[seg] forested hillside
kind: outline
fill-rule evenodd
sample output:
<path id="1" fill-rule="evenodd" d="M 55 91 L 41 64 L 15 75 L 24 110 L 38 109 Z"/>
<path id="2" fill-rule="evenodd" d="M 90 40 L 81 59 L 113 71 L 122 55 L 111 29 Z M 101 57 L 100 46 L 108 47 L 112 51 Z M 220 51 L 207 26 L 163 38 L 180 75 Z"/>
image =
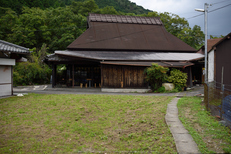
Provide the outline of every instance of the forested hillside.
<path id="1" fill-rule="evenodd" d="M 53 7 L 54 8 L 67 6 L 65 5 L 71 5 L 72 2 L 82 2 L 85 0 L 1 0 L 0 2 L 0 6 L 6 8 L 10 8 L 18 13 L 21 13 L 22 9 L 23 6 L 31 8 L 32 7 L 38 7 L 42 9 Z M 128 1 L 130 0 L 95 0 L 96 4 L 100 7 L 98 8 L 103 8 L 107 6 L 112 6 L 118 11 L 120 11 L 126 13 L 130 13 L 141 14 L 150 12 L 151 10 L 144 9 L 143 7 L 139 6 L 138 7 L 135 3 Z"/>
<path id="2" fill-rule="evenodd" d="M 151 12 L 151 10 L 145 9 L 141 6 L 137 6 L 135 3 L 131 2 L 128 0 L 95 0 L 96 4 L 100 7 L 98 8 L 103 8 L 107 6 L 112 6 L 118 11 L 120 11 L 126 13 L 127 13 L 144 14 L 145 12 L 145 14 L 149 12 Z"/>
<path id="3" fill-rule="evenodd" d="M 128 13 L 119 12 L 112 6 L 107 6 L 100 9 L 94 0 L 85 0 L 87 1 L 79 2 L 74 1 L 69 5 L 61 7 L 50 7 L 46 9 L 35 7 L 30 8 L 28 7 L 22 7 L 21 13 L 19 14 L 9 8 L 0 7 L 0 39 L 14 43 L 31 49 L 35 47 L 37 52 L 41 48 L 43 44 L 46 44 L 48 48 L 48 52 L 52 53 L 56 50 L 63 50 L 73 41 L 85 31 L 87 23 L 86 18 L 89 13 L 109 14 L 126 15 L 136 15 L 132 12 Z M 201 46 L 203 42 L 204 35 L 199 26 L 189 27 L 189 24 L 187 20 L 176 15 L 169 13 L 149 12 L 145 14 L 140 14 L 137 16 L 160 17 L 165 26 L 166 30 L 179 38 L 191 46 L 197 48 Z M 46 4 L 48 5 L 49 0 L 47 2 L 40 0 L 41 4 L 45 5 Z M 68 4 L 71 0 L 62 0 L 64 4 Z M 102 0 L 102 2 L 106 2 L 107 0 Z M 33 1 L 34 4 L 37 1 Z M 116 2 L 123 1 L 119 0 Z"/>

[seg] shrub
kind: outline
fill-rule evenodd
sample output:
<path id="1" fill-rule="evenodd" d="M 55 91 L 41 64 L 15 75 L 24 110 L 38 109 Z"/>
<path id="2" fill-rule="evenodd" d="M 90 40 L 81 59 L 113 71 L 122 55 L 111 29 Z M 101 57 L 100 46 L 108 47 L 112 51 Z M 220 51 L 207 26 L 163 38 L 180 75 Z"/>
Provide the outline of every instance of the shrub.
<path id="1" fill-rule="evenodd" d="M 49 83 L 49 77 L 51 73 L 51 70 L 47 65 L 41 66 L 37 63 L 25 62 L 21 62 L 23 63 L 17 63 L 16 66 L 14 66 L 13 80 L 14 86 L 19 85 L 25 85 L 40 84 Z"/>
<path id="2" fill-rule="evenodd" d="M 27 62 L 17 63 L 15 67 L 14 65 L 13 80 L 13 84 L 14 86 L 19 85 L 23 85 L 42 84 L 49 83 L 51 73 L 51 69 L 47 65 L 43 63 L 43 60 L 47 53 L 46 52 L 47 49 L 46 44 L 43 44 L 40 50 L 36 51 L 36 48 L 33 49 L 33 51 L 29 57 L 29 61 Z"/>
<path id="3" fill-rule="evenodd" d="M 165 88 L 166 87 L 162 86 L 161 87 L 157 89 L 157 92 L 161 93 L 165 92 Z"/>
<path id="4" fill-rule="evenodd" d="M 174 88 L 171 92 L 170 90 L 171 93 L 175 93 L 179 92 L 178 89 Z M 180 89 L 180 91 L 181 91 L 181 90 Z"/>
<path id="5" fill-rule="evenodd" d="M 14 71 L 13 72 L 13 86 L 21 85 L 19 84 L 22 83 L 22 78 L 18 72 Z"/>
<path id="6" fill-rule="evenodd" d="M 166 81 L 167 77 L 167 74 L 166 74 L 169 69 L 159 65 L 155 63 L 153 63 L 151 67 L 147 68 L 145 71 L 146 74 L 147 72 L 146 81 L 150 83 L 151 87 L 152 90 L 154 91 L 161 87 L 162 86 L 162 82 Z"/>
<path id="7" fill-rule="evenodd" d="M 187 78 L 188 78 L 187 73 L 184 73 L 179 70 L 175 69 L 174 68 L 171 72 L 170 70 L 170 75 L 167 80 L 167 81 L 173 83 L 175 85 L 175 89 L 179 90 L 177 91 L 182 91 L 182 88 L 186 86 Z"/>

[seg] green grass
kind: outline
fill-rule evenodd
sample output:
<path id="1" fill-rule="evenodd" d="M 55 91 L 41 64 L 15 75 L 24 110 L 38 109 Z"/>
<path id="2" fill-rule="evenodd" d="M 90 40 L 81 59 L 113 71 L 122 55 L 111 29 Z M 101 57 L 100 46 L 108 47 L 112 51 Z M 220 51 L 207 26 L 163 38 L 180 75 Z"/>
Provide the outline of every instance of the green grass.
<path id="1" fill-rule="evenodd" d="M 230 133 L 231 133 L 230 129 L 219 124 L 219 122 L 215 119 L 216 118 L 211 116 L 209 112 L 207 112 L 205 106 L 201 104 L 201 99 L 197 97 L 184 97 L 179 100 L 177 105 L 179 110 L 179 118 L 182 122 L 185 127 L 189 132 L 190 133 L 197 144 L 199 149 L 201 153 L 231 153 L 231 138 Z"/>
<path id="2" fill-rule="evenodd" d="M 13 97 L 5 99 L 0 99 L 0 153 L 73 153 L 82 152 L 87 153 L 103 151 L 108 152 L 131 151 L 161 153 L 176 153 L 175 143 L 170 131 L 165 122 L 164 117 L 166 113 L 167 105 L 173 97 L 135 96 L 121 96 L 99 95 L 52 95 L 30 94 L 23 97 Z"/>

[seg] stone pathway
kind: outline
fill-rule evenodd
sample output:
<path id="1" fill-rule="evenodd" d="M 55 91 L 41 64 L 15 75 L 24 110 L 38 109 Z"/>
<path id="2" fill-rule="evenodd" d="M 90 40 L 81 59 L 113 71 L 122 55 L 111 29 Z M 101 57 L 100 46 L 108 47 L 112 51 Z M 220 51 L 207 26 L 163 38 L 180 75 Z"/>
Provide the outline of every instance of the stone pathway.
<path id="1" fill-rule="evenodd" d="M 177 151 L 179 154 L 194 153 L 200 153 L 197 145 L 190 134 L 189 133 L 184 127 L 178 117 L 178 112 L 177 103 L 179 99 L 180 98 L 174 98 L 168 105 L 167 110 L 166 117 L 165 115 L 165 120 L 170 129 L 171 132 L 174 138 L 176 145 Z"/>

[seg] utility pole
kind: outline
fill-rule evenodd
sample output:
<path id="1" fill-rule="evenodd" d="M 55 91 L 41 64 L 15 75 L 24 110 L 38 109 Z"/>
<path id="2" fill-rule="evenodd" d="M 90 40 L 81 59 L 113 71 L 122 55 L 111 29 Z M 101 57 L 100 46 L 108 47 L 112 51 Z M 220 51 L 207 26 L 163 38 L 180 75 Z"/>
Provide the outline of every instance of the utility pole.
<path id="1" fill-rule="evenodd" d="M 204 50 L 205 54 L 205 65 L 204 63 L 205 71 L 205 83 L 208 84 L 208 76 L 207 61 L 207 23 L 208 19 L 207 16 L 208 12 L 208 8 L 209 4 L 205 3 L 204 5 L 204 9 L 195 9 L 195 10 L 200 12 L 204 12 L 204 25 L 205 39 L 205 52 Z"/>
<path id="2" fill-rule="evenodd" d="M 205 3 L 204 5 L 204 9 L 195 9 L 195 10 L 200 12 L 204 12 L 204 24 L 205 40 L 205 61 L 204 65 L 205 69 L 205 86 L 207 87 L 204 92 L 204 98 L 206 105 L 207 110 L 209 110 L 209 89 L 208 78 L 207 59 L 207 53 L 208 55 L 207 50 L 207 22 L 208 18 L 207 17 L 209 4 Z"/>
<path id="3" fill-rule="evenodd" d="M 207 65 L 208 67 L 207 62 L 207 23 L 208 19 L 207 16 L 208 12 L 208 8 L 209 4 L 205 3 L 204 8 L 204 14 L 205 12 L 204 17 L 205 23 L 204 27 L 205 25 L 204 31 L 205 29 L 205 83 L 208 84 L 208 72 Z"/>

